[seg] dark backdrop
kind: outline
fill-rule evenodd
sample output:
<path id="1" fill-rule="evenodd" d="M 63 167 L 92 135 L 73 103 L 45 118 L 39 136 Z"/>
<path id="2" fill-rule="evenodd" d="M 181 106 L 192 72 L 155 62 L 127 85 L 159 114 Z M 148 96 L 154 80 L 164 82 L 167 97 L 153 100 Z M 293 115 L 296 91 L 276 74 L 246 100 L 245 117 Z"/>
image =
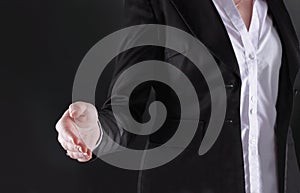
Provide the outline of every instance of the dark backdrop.
<path id="1" fill-rule="evenodd" d="M 91 163 L 80 164 L 68 158 L 56 140 L 57 136 L 54 126 L 61 115 L 71 102 L 72 85 L 74 76 L 81 60 L 90 47 L 106 35 L 120 29 L 122 16 L 122 0 L 116 0 L 25 0 L 0 0 L 0 43 L 1 47 L 0 68 L 0 118 L 0 134 L 1 138 L 0 143 L 1 160 L 0 169 L 0 192 L 7 193 L 99 193 L 136 193 L 136 187 L 137 173 L 115 168 L 97 160 Z M 293 153 L 289 154 L 291 159 L 289 176 L 290 192 L 297 193 L 299 181 Z M 300 29 L 300 20 L 299 16 L 300 4 L 298 0 L 288 0 L 288 5 L 299 35 Z M 103 94 L 98 96 L 99 103 L 104 100 L 106 87 L 103 87 Z M 110 75 L 108 74 L 102 80 L 108 80 Z M 288 144 L 292 147 L 292 141 Z"/>

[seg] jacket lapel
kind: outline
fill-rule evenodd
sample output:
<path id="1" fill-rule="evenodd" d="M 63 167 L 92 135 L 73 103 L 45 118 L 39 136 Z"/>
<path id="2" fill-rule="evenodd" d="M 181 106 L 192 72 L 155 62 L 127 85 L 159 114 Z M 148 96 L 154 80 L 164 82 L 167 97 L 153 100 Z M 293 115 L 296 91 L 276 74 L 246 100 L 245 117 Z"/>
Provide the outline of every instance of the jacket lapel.
<path id="1" fill-rule="evenodd" d="M 282 86 L 289 85 L 289 84 L 284 83 L 289 81 L 293 87 L 295 80 L 296 74 L 297 74 L 300 62 L 298 41 L 289 16 L 284 4 L 282 0 L 268 0 L 269 12 L 273 18 L 273 22 L 277 30 L 280 37 L 283 49 L 283 62 L 282 64 L 285 69 L 288 69 L 288 77 L 283 76 L 285 77 L 280 80 Z M 286 138 L 287 132 L 287 128 L 280 127 L 276 127 L 277 143 L 277 158 L 279 190 L 281 193 L 285 192 L 286 180 Z M 283 118 L 290 115 L 283 115 L 282 112 L 288 112 L 289 108 L 285 100 L 289 100 L 288 94 L 289 88 L 283 88 L 281 87 L 279 91 L 279 95 L 277 107 L 278 113 L 281 113 L 281 123 Z M 280 94 L 283 92 L 285 93 L 284 95 Z M 285 96 L 283 98 L 279 96 Z"/>
<path id="2" fill-rule="evenodd" d="M 239 66 L 230 40 L 225 27 L 219 14 L 212 1 L 213 0 L 170 0 L 170 1 L 176 9 L 193 35 L 197 38 L 208 48 L 215 58 L 219 60 L 224 64 L 226 68 L 230 68 L 236 75 L 240 76 Z"/>
<path id="3" fill-rule="evenodd" d="M 277 28 L 277 30 L 281 39 L 282 44 L 287 63 L 288 63 L 289 75 L 292 86 L 294 84 L 295 78 L 299 68 L 300 63 L 299 48 L 299 44 L 296 33 L 291 22 L 291 20 L 284 4 L 282 0 L 266 0 L 268 1 L 269 11 L 270 13 L 273 17 L 273 22 Z"/>

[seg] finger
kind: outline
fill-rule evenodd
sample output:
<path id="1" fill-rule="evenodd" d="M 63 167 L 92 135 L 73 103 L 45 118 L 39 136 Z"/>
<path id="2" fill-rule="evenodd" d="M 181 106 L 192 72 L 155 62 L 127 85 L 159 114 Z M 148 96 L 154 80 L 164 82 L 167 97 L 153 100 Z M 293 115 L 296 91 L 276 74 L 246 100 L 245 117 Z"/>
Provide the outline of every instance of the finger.
<path id="1" fill-rule="evenodd" d="M 83 160 L 88 159 L 91 157 L 86 153 L 73 152 L 67 151 L 67 155 L 73 159 L 82 159 Z"/>
<path id="2" fill-rule="evenodd" d="M 62 140 L 64 140 L 66 144 L 64 145 L 67 145 L 67 149 L 65 150 L 75 151 L 83 153 L 87 153 L 88 152 L 88 148 L 85 144 L 81 139 L 76 137 L 72 137 L 72 139 L 71 141 L 69 136 L 69 138 L 65 136 L 61 135 Z"/>
<path id="3" fill-rule="evenodd" d="M 69 112 L 70 118 L 71 116 L 74 120 L 75 119 L 81 116 L 82 115 L 83 115 L 87 108 L 87 105 L 85 103 L 81 102 L 77 102 L 72 104 L 69 106 Z"/>
<path id="4" fill-rule="evenodd" d="M 60 135 L 58 136 L 58 140 L 61 145 L 65 150 L 73 152 L 82 152 L 83 154 L 83 151 L 81 147 L 72 143 L 71 143 L 67 141 Z"/>
<path id="5" fill-rule="evenodd" d="M 56 126 L 56 130 L 58 131 L 59 135 L 68 142 L 72 143 L 76 145 L 78 144 L 80 140 L 80 136 L 77 135 L 76 129 L 74 124 L 70 117 L 63 116 L 58 122 Z"/>
<path id="6" fill-rule="evenodd" d="M 87 162 L 92 158 L 87 158 L 85 159 L 76 159 L 80 162 Z"/>
<path id="7" fill-rule="evenodd" d="M 82 153 L 88 153 L 88 147 L 82 142 L 80 141 L 76 144 L 69 143 L 70 145 L 73 145 L 73 147 L 71 146 L 71 148 L 67 150 L 69 150 L 70 151 Z"/>
<path id="8" fill-rule="evenodd" d="M 61 123 L 61 126 L 58 127 L 63 127 L 63 129 L 60 129 L 59 134 L 59 138 L 58 138 L 62 145 L 63 145 L 64 149 L 68 150 L 73 151 L 77 151 L 85 153 L 88 151 L 88 148 L 78 135 L 80 134 L 75 134 L 74 129 L 75 131 L 74 126 L 70 126 L 73 128 L 69 128 L 69 125 L 71 124 L 64 123 L 66 124 Z M 76 147 L 76 150 L 75 149 Z"/>
<path id="9" fill-rule="evenodd" d="M 65 111 L 61 118 L 59 120 L 56 124 L 55 127 L 57 132 L 60 133 L 63 128 L 62 125 L 62 123 L 61 123 L 63 119 L 67 116 L 68 116 L 68 111 L 69 110 Z"/>
<path id="10" fill-rule="evenodd" d="M 84 157 L 86 158 L 82 158 L 76 159 L 80 162 L 86 162 L 92 159 L 92 152 L 89 150 L 87 153 L 88 156 Z"/>
<path id="11" fill-rule="evenodd" d="M 72 159 L 78 159 L 80 158 L 76 156 L 72 153 L 68 152 L 65 154 Z"/>

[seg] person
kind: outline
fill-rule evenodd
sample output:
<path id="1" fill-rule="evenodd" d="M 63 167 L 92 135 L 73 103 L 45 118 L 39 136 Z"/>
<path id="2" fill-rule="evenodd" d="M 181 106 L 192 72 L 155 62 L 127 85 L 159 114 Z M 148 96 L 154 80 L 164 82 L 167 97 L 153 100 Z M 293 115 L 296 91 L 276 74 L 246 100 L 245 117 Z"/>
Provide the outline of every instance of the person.
<path id="1" fill-rule="evenodd" d="M 161 24 L 175 27 L 190 33 L 202 42 L 209 50 L 217 62 L 224 79 L 227 97 L 227 112 L 222 130 L 216 142 L 206 155 L 199 156 L 196 150 L 203 138 L 211 112 L 211 102 L 208 88 L 203 77 L 183 55 L 172 50 L 153 46 L 146 46 L 133 49 L 119 57 L 117 61 L 115 77 L 119 75 L 123 70 L 141 61 L 153 59 L 169 62 L 188 75 L 194 84 L 199 95 L 201 110 L 201 120 L 197 132 L 190 145 L 175 159 L 166 165 L 149 170 L 141 171 L 138 192 L 145 193 L 161 192 L 171 193 L 285 193 L 286 161 L 286 142 L 293 106 L 293 99 L 297 92 L 294 84 L 300 64 L 299 45 L 291 20 L 284 4 L 283 0 L 143 0 L 124 0 L 125 17 L 125 26 L 130 26 L 142 24 Z M 110 148 L 102 137 L 104 129 L 118 144 L 126 143 L 132 138 L 131 134 L 117 127 L 111 109 L 111 100 L 107 100 L 103 107 L 97 110 L 94 105 L 83 102 L 78 102 L 71 104 L 57 124 L 58 140 L 71 158 L 83 162 L 91 161 L 93 153 Z M 173 126 L 179 123 L 178 110 L 175 106 L 178 101 L 170 89 L 156 82 L 144 84 L 140 86 L 130 100 L 133 117 L 142 122 L 148 120 L 149 116 L 147 112 L 149 96 L 156 96 L 149 101 L 156 99 L 164 102 L 168 110 L 167 120 L 162 129 L 147 138 L 153 146 L 164 144 L 174 133 Z M 295 142 L 300 141 L 299 136 L 294 135 Z"/>

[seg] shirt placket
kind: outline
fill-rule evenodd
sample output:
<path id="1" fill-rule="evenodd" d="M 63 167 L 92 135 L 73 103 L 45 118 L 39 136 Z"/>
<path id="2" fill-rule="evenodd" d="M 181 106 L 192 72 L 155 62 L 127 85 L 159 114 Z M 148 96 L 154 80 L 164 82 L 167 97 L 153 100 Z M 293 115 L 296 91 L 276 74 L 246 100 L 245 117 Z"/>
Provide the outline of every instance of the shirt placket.
<path id="1" fill-rule="evenodd" d="M 245 45 L 246 62 L 247 64 L 249 75 L 248 80 L 249 78 L 249 94 L 248 98 L 249 102 L 249 139 L 248 149 L 249 155 L 248 153 L 250 176 L 250 187 L 251 193 L 260 193 L 261 188 L 260 179 L 260 169 L 258 149 L 258 142 L 259 136 L 257 116 L 257 63 L 257 59 L 256 53 L 254 47 L 250 41 L 250 38 L 248 34 L 244 34 L 243 42 L 247 42 Z"/>
<path id="2" fill-rule="evenodd" d="M 250 125 L 249 138 L 249 148 L 248 146 L 249 151 L 250 173 L 250 177 L 251 181 L 250 185 L 251 193 L 258 193 L 262 192 L 261 178 L 260 171 L 260 160 L 258 150 L 259 131 L 258 122 L 257 106 L 258 90 L 258 63 L 256 51 L 258 44 L 258 37 L 259 21 L 257 21 L 258 17 L 257 12 L 255 5 L 253 7 L 253 13 L 251 27 L 249 33 L 248 32 L 243 35 L 246 47 L 246 56 L 248 56 L 246 60 L 248 64 L 249 72 L 249 78 L 250 82 L 249 87 L 250 92 L 249 97 L 249 121 Z"/>
<path id="3" fill-rule="evenodd" d="M 243 74 L 248 77 L 249 84 L 247 84 L 248 88 L 245 90 L 249 90 L 248 101 L 249 106 L 248 109 L 249 125 L 248 148 L 248 159 L 244 160 L 248 162 L 249 170 L 250 189 L 250 193 L 261 193 L 262 187 L 260 179 L 260 166 L 258 150 L 258 142 L 259 136 L 257 116 L 257 88 L 258 80 L 257 73 L 258 73 L 256 49 L 258 41 L 253 42 L 254 39 L 258 40 L 257 34 L 252 39 L 249 33 L 246 28 L 243 20 L 234 6 L 232 7 L 226 6 L 225 10 L 231 21 L 240 34 L 244 48 L 245 63 L 240 67 Z M 257 24 L 250 27 L 253 33 L 257 33 L 259 25 L 257 21 L 252 21 L 252 24 Z M 257 14 L 254 7 L 253 14 Z M 255 19 L 257 15 L 253 15 L 254 20 Z"/>

